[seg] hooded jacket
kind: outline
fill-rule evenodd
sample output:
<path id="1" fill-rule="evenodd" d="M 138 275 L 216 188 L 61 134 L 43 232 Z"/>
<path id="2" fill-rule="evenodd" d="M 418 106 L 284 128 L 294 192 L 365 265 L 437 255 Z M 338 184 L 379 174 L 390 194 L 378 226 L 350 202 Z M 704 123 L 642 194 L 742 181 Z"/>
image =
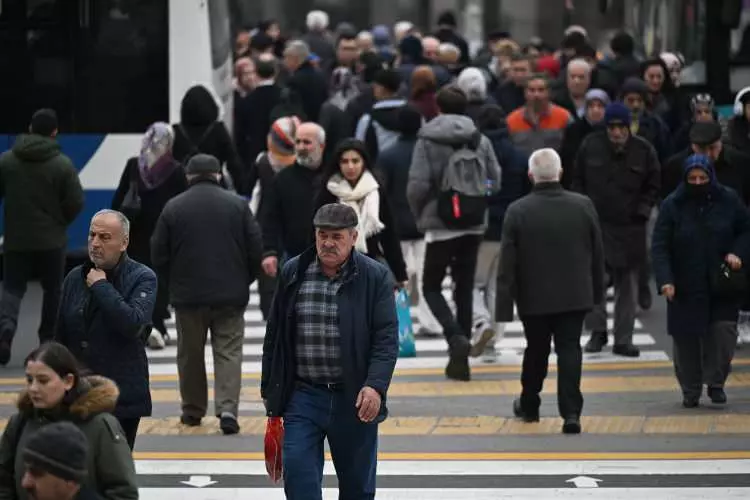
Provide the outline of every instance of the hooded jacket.
<path id="1" fill-rule="evenodd" d="M 5 230 L 3 247 L 7 251 L 39 251 L 65 248 L 67 240 L 66 230 L 83 208 L 84 194 L 77 172 L 71 160 L 60 151 L 60 147 L 55 139 L 35 134 L 25 134 L 19 136 L 11 150 L 0 155 L 0 198 L 4 203 Z"/>
<path id="2" fill-rule="evenodd" d="M 361 140 L 366 143 L 368 153 L 375 162 L 379 153 L 393 145 L 400 135 L 399 115 L 402 108 L 407 105 L 406 101 L 399 99 L 390 99 L 377 102 L 373 107 L 371 112 L 363 116 L 358 123 L 355 135 L 357 139 Z"/>
<path id="3" fill-rule="evenodd" d="M 437 117 L 423 126 L 419 133 L 419 138 L 414 150 L 407 188 L 407 199 L 420 231 L 448 229 L 438 214 L 438 197 L 442 189 L 442 179 L 451 156 L 458 147 L 476 141 L 479 137 L 477 153 L 480 158 L 484 158 L 490 180 L 496 191 L 501 189 L 501 170 L 489 139 L 480 133 L 473 121 L 465 116 L 446 114 Z M 470 232 L 479 231 L 484 232 L 487 228 L 486 220 L 482 225 L 466 230 Z"/>
<path id="4" fill-rule="evenodd" d="M 27 441 L 37 430 L 49 423 L 60 421 L 69 421 L 76 425 L 86 437 L 89 445 L 88 474 L 82 485 L 78 498 L 98 498 L 112 500 L 139 499 L 134 463 L 129 446 L 117 419 L 111 415 L 119 396 L 119 390 L 113 381 L 103 377 L 93 376 L 82 380 L 78 397 L 69 405 L 62 405 L 53 410 L 39 410 L 34 407 L 26 390 L 22 391 L 17 402 L 18 412 L 11 417 L 0 440 L 0 499 L 12 499 L 25 500 L 29 497 L 20 484 L 25 468 L 21 453 L 16 453 L 25 447 Z"/>
<path id="5" fill-rule="evenodd" d="M 182 100 L 180 114 L 180 123 L 175 126 L 175 139 L 173 149 L 173 155 L 176 161 L 183 165 L 187 164 L 188 159 L 197 153 L 209 154 L 217 158 L 222 165 L 226 165 L 227 170 L 231 176 L 234 186 L 238 193 L 249 195 L 249 189 L 245 180 L 245 169 L 237 152 L 233 141 L 225 125 L 220 119 L 220 112 L 217 102 L 208 90 L 201 85 L 196 85 L 188 90 Z"/>

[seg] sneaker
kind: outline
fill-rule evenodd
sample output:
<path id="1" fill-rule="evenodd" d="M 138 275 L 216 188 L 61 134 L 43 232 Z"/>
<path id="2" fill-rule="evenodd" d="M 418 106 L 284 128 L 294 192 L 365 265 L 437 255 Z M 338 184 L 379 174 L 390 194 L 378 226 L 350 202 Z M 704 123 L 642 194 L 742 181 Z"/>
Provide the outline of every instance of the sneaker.
<path id="1" fill-rule="evenodd" d="M 486 349 L 488 345 L 495 337 L 495 330 L 491 326 L 485 325 L 480 329 L 476 340 L 471 347 L 470 352 L 470 356 L 476 358 L 483 354 Z"/>
<path id="2" fill-rule="evenodd" d="M 236 416 L 228 412 L 223 412 L 220 417 L 220 426 L 221 430 L 224 435 L 231 435 L 238 434 L 240 430 L 240 427 Z"/>
<path id="3" fill-rule="evenodd" d="M 160 350 L 165 348 L 166 343 L 163 335 L 156 329 L 153 327 L 149 335 L 148 342 L 148 347 L 153 350 Z"/>

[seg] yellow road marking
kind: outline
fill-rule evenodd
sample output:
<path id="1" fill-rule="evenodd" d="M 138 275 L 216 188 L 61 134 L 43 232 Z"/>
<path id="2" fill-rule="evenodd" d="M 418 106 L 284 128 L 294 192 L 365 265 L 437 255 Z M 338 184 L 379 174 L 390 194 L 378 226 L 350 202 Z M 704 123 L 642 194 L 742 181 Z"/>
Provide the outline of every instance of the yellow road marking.
<path id="1" fill-rule="evenodd" d="M 426 453 L 416 452 L 384 452 L 378 454 L 379 460 L 390 461 L 406 460 L 411 461 L 503 461 L 592 460 L 596 461 L 617 460 L 735 460 L 750 459 L 750 451 L 721 451 L 717 452 L 557 452 L 503 452 L 499 453 L 469 452 Z M 134 452 L 133 456 L 137 460 L 263 460 L 265 455 L 261 452 Z M 326 459 L 331 460 L 330 454 L 326 452 Z"/>
<path id="2" fill-rule="evenodd" d="M 585 433 L 607 435 L 737 435 L 750 434 L 750 416 L 746 415 L 689 415 L 648 417 L 638 416 L 590 416 L 582 418 L 582 425 Z M 380 436 L 405 436 L 544 435 L 560 433 L 561 422 L 560 418 L 544 418 L 538 423 L 523 423 L 516 419 L 496 416 L 450 417 L 419 416 L 415 417 L 391 417 L 379 426 Z M 220 435 L 217 418 L 204 418 L 203 426 L 189 427 L 181 425 L 178 417 L 163 418 L 145 418 L 141 420 L 138 435 L 180 436 L 190 435 L 199 436 Z M 261 436 L 265 434 L 266 417 L 240 417 L 241 434 L 247 436 Z M 0 427 L 5 427 L 6 420 L 1 420 Z"/>

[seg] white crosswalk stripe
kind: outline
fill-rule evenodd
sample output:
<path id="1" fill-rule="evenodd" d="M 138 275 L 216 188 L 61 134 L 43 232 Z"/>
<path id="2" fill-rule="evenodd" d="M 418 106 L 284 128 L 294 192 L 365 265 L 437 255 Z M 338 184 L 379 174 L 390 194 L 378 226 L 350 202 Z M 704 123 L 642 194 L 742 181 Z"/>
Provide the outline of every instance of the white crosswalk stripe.
<path id="1" fill-rule="evenodd" d="M 265 327 L 259 307 L 259 295 L 255 284 L 251 287 L 250 302 L 244 314 L 245 322 L 243 354 L 243 373 L 259 373 L 261 368 L 262 344 L 265 333 Z M 633 343 L 641 349 L 641 356 L 637 358 L 629 358 L 613 355 L 610 348 L 605 348 L 602 353 L 592 354 L 584 354 L 584 363 L 594 364 L 609 363 L 628 363 L 648 361 L 669 361 L 668 353 L 656 347 L 656 340 L 651 333 L 644 331 L 644 324 L 636 319 Z M 424 338 L 418 336 L 416 342 L 417 357 L 413 358 L 400 358 L 397 363 L 397 370 L 419 369 L 435 369 L 444 367 L 447 361 L 447 346 L 443 338 Z M 504 337 L 496 343 L 497 357 L 494 363 L 500 365 L 520 365 L 523 357 L 523 350 L 526 346 L 522 323 L 516 314 L 514 321 L 506 324 Z M 159 350 L 149 350 L 147 354 L 151 365 L 150 370 L 152 375 L 177 375 L 176 356 L 177 349 L 174 344 Z M 610 289 L 607 300 L 608 326 L 611 332 L 614 325 L 613 313 L 614 311 L 613 294 Z M 205 354 L 206 368 L 209 373 L 213 373 L 213 361 L 211 349 L 207 348 Z M 173 317 L 166 322 L 168 332 L 172 338 L 178 337 Z M 411 308 L 415 333 L 419 330 L 415 308 Z M 444 284 L 444 295 L 450 299 L 450 284 L 447 280 Z M 472 366 L 485 364 L 482 360 L 471 359 Z M 550 356 L 550 363 L 556 363 L 556 357 L 553 352 Z M 588 335 L 583 335 L 581 341 L 582 346 L 588 339 Z M 614 340 L 610 332 L 609 345 L 612 346 Z"/>
<path id="2" fill-rule="evenodd" d="M 689 500 L 715 497 L 730 500 L 748 498 L 750 487 L 746 474 L 750 460 L 608 460 L 604 461 L 500 460 L 453 461 L 449 460 L 399 461 L 381 460 L 378 465 L 377 498 L 388 500 L 451 499 L 461 498 L 485 500 L 497 499 L 544 500 L 571 498 L 613 500 L 681 498 Z M 285 498 L 282 488 L 272 486 L 266 476 L 264 463 L 260 460 L 208 461 L 137 460 L 136 467 L 139 483 L 149 485 L 140 489 L 140 498 L 146 500 L 169 500 L 262 498 L 272 500 Z M 325 463 L 324 475 L 327 485 L 335 484 L 335 470 L 330 462 Z M 324 488 L 324 500 L 339 498 L 337 488 Z"/>

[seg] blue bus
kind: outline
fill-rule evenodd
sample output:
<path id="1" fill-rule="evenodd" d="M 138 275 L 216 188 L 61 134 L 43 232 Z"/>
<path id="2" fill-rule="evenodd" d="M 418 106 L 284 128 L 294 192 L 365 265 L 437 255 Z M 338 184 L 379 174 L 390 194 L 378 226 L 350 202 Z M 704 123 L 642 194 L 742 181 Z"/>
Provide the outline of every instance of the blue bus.
<path id="1" fill-rule="evenodd" d="M 127 159 L 138 154 L 142 135 L 150 124 L 156 121 L 178 122 L 181 98 L 189 87 L 200 83 L 212 89 L 223 110 L 232 110 L 232 67 L 231 0 L 0 0 L 0 67 L 4 69 L 0 82 L 0 152 L 12 147 L 17 134 L 27 130 L 32 111 L 44 107 L 56 109 L 60 123 L 59 141 L 63 151 L 75 162 L 85 193 L 85 208 L 69 229 L 68 252 L 70 256 L 85 256 L 89 220 L 97 210 L 109 207 Z M 224 112 L 224 121 L 231 120 L 232 112 Z"/>

